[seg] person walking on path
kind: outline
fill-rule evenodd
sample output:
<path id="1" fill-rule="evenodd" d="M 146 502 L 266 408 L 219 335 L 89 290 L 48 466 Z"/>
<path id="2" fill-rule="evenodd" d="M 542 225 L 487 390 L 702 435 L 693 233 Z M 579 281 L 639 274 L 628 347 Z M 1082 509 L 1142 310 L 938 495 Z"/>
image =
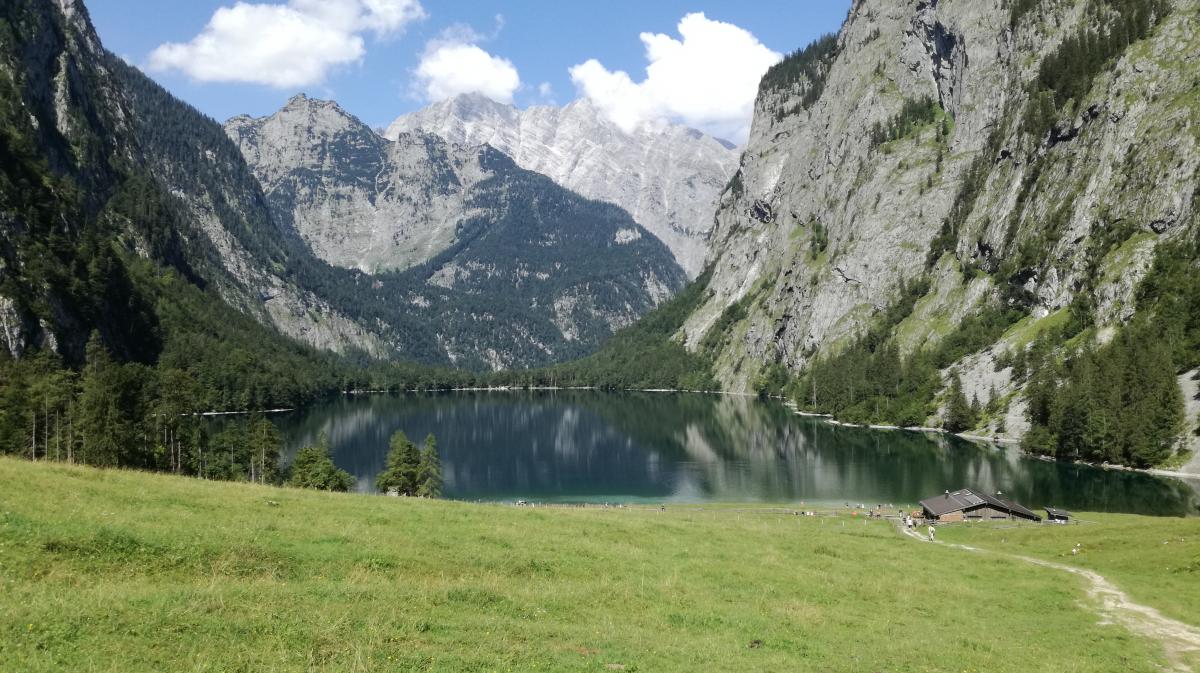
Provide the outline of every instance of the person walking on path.
<path id="1" fill-rule="evenodd" d="M 933 525 L 928 525 L 928 538 L 930 542 L 935 541 L 935 529 Z"/>

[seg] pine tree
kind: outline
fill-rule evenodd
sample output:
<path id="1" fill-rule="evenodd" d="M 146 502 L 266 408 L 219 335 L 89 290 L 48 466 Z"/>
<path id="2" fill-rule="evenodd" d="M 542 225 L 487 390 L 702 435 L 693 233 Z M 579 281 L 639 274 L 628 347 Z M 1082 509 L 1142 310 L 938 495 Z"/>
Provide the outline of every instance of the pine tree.
<path id="1" fill-rule="evenodd" d="M 298 452 L 292 466 L 292 473 L 288 483 L 294 487 L 343 492 L 348 491 L 354 486 L 355 481 L 352 475 L 336 467 L 329 453 L 327 437 L 322 433 L 317 446 L 305 447 Z"/>
<path id="2" fill-rule="evenodd" d="M 975 420 L 973 410 L 963 390 L 962 382 L 958 373 L 954 372 L 951 377 L 947 400 L 947 409 L 944 427 L 947 431 L 956 434 L 969 430 L 975 426 Z"/>
<path id="3" fill-rule="evenodd" d="M 418 478 L 422 454 L 415 444 L 410 441 L 403 431 L 398 431 L 390 438 L 385 470 L 376 477 L 376 488 L 383 493 L 395 492 L 404 496 L 416 496 L 419 485 Z"/>
<path id="4" fill-rule="evenodd" d="M 283 440 L 279 429 L 265 417 L 260 416 L 250 422 L 247 434 L 250 473 L 246 475 L 250 480 L 260 483 L 277 483 L 279 479 L 279 465 L 283 447 Z"/>
<path id="5" fill-rule="evenodd" d="M 122 419 L 115 392 L 117 385 L 116 369 L 120 366 L 113 362 L 98 333 L 93 332 L 86 346 L 86 362 L 81 379 L 80 412 L 80 426 L 85 438 L 82 453 L 83 463 L 100 466 L 115 466 L 119 464 L 123 445 L 127 438 L 125 431 L 126 419 Z"/>
<path id="6" fill-rule="evenodd" d="M 443 483 L 440 460 L 434 435 L 430 434 L 426 438 L 421 452 L 417 478 L 418 482 L 416 496 L 430 498 L 439 498 L 442 493 Z"/>

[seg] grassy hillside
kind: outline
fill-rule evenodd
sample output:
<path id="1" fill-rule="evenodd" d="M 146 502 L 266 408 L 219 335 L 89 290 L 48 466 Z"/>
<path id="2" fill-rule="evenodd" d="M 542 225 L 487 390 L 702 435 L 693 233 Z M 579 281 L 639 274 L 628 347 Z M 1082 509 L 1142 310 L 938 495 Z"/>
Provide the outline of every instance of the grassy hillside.
<path id="1" fill-rule="evenodd" d="M 801 518 L 769 510 L 694 508 L 600 510 L 524 509 L 304 492 L 0 459 L 0 660 L 5 670 L 38 671 L 605 671 L 725 670 L 1074 672 L 1157 671 L 1164 660 L 1160 649 L 1096 618 L 1075 578 L 1041 568 L 899 538 L 887 525 L 848 518 Z M 1147 529 L 1177 522 L 1139 518 Z M 1147 563 L 1159 551 L 1146 548 Z"/>

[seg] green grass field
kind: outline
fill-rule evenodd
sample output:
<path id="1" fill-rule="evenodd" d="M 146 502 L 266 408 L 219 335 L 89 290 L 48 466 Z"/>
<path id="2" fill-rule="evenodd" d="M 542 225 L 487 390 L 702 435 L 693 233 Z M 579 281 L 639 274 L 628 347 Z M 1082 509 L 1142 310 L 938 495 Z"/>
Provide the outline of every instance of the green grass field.
<path id="1" fill-rule="evenodd" d="M 1158 644 L 1135 638 L 1118 626 L 1101 625 L 1076 577 L 1022 563 L 903 539 L 886 523 L 843 518 L 806 518 L 734 507 L 604 510 L 515 508 L 318 493 L 0 460 L 0 673 L 51 671 L 625 671 L 1048 672 L 1159 671 L 1166 661 Z M 1181 525 L 1178 520 L 1135 519 L 1143 529 Z M 1145 563 L 1162 565 L 1160 544 L 1143 550 Z M 1146 601 L 1157 595 L 1147 580 Z"/>
<path id="2" fill-rule="evenodd" d="M 986 549 L 1043 559 L 1096 571 L 1116 584 L 1136 601 L 1155 607 L 1168 616 L 1192 625 L 1200 625 L 1200 518 L 1153 519 L 1129 515 L 1085 514 L 1078 525 L 1052 526 L 989 524 L 948 527 L 941 531 L 939 539 Z M 1071 551 L 1076 544 L 1082 545 L 1080 553 L 1072 556 Z"/>

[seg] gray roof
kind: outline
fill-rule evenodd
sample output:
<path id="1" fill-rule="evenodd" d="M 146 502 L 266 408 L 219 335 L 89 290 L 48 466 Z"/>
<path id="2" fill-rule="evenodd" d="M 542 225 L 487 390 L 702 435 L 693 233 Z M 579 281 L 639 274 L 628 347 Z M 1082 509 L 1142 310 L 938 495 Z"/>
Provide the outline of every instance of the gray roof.
<path id="1" fill-rule="evenodd" d="M 954 492 L 933 497 L 920 501 L 922 508 L 934 516 L 939 517 L 953 512 L 969 510 L 985 505 L 990 506 L 997 510 L 1010 512 L 1015 515 L 1034 520 L 1041 520 L 1039 516 L 1027 508 L 998 494 L 995 496 L 978 493 L 969 489 L 963 489 Z"/>
<path id="2" fill-rule="evenodd" d="M 948 513 L 969 509 L 984 504 L 985 500 L 968 489 L 965 489 L 919 501 L 922 507 L 935 516 L 941 516 Z"/>
<path id="3" fill-rule="evenodd" d="M 1041 517 L 1029 509 L 1013 501 L 998 495 L 988 499 L 995 504 L 999 504 L 1001 509 L 1006 509 L 1013 514 L 1015 514 L 1029 519 L 1041 521 Z"/>
<path id="4" fill-rule="evenodd" d="M 1072 515 L 1068 511 L 1061 509 L 1050 507 L 1046 507 L 1044 508 L 1047 513 L 1047 515 L 1053 517 L 1068 518 Z"/>

